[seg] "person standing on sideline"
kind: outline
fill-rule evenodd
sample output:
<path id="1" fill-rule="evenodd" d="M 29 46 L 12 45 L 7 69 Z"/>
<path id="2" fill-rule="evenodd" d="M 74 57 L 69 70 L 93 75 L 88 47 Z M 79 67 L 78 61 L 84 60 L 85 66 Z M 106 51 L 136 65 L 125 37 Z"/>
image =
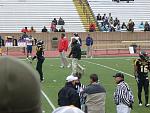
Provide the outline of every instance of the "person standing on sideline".
<path id="1" fill-rule="evenodd" d="M 71 49 L 71 51 L 69 55 L 69 59 L 72 55 L 72 73 L 73 75 L 78 72 L 81 71 L 82 71 L 82 74 L 84 74 L 84 69 L 78 62 L 81 58 L 81 50 L 79 42 L 78 44 L 78 39 L 77 41 L 74 37 L 72 40 Z"/>
<path id="2" fill-rule="evenodd" d="M 131 90 L 128 85 L 124 80 L 124 75 L 121 73 L 117 73 L 113 76 L 115 79 L 115 81 L 117 85 L 116 89 L 114 93 L 114 101 L 116 105 L 116 107 L 117 113 L 130 113 L 131 111 L 134 100 L 134 98 Z"/>
<path id="3" fill-rule="evenodd" d="M 40 77 L 40 81 L 43 82 L 44 80 L 42 68 L 43 63 L 45 59 L 44 54 L 44 44 L 43 46 L 44 42 L 41 40 L 39 41 L 38 41 L 36 49 L 37 53 L 36 51 L 36 56 L 35 55 L 32 59 L 33 61 L 36 57 L 37 59 L 38 61 L 37 62 L 36 69 L 39 73 Z"/>
<path id="4" fill-rule="evenodd" d="M 135 61 L 134 68 L 134 73 L 136 81 L 137 81 L 138 91 L 139 106 L 142 106 L 142 98 L 141 100 L 142 87 L 144 87 L 145 97 L 145 106 L 148 107 L 150 106 L 150 104 L 148 104 L 149 92 L 149 82 L 148 73 L 150 69 L 150 64 L 148 55 L 145 51 L 141 51 L 139 55 L 139 59 L 138 57 Z"/>
<path id="5" fill-rule="evenodd" d="M 62 32 L 61 37 L 58 44 L 58 50 L 60 54 L 61 64 L 61 66 L 59 67 L 64 68 L 66 65 L 68 68 L 72 65 L 68 62 L 66 55 L 64 54 L 67 52 L 68 46 L 68 41 L 67 36 L 66 38 L 64 32 L 63 34 Z"/>
<path id="6" fill-rule="evenodd" d="M 80 99 L 78 94 L 76 90 L 75 89 L 76 80 L 79 78 L 72 76 L 74 75 L 71 75 L 66 78 L 66 82 L 65 86 L 61 89 L 60 90 L 58 93 L 58 105 L 61 106 L 67 106 L 72 105 L 76 107 L 80 108 Z"/>
<path id="7" fill-rule="evenodd" d="M 32 36 L 30 34 L 30 36 L 26 38 L 27 51 L 27 58 L 28 60 L 31 56 L 32 58 L 32 44 L 34 43 L 32 43 L 34 40 Z"/>
<path id="8" fill-rule="evenodd" d="M 88 59 L 89 55 L 92 59 L 92 50 L 93 40 L 91 36 L 90 35 L 89 33 L 86 39 L 87 53 L 86 51 L 87 56 L 86 56 Z"/>
<path id="9" fill-rule="evenodd" d="M 86 106 L 85 113 L 105 113 L 105 105 L 106 91 L 104 87 L 98 83 L 98 78 L 97 74 L 91 74 L 90 77 L 90 83 L 91 81 L 90 85 L 87 86 L 82 93 L 83 93 L 84 96 L 86 96 L 85 105 Z"/>

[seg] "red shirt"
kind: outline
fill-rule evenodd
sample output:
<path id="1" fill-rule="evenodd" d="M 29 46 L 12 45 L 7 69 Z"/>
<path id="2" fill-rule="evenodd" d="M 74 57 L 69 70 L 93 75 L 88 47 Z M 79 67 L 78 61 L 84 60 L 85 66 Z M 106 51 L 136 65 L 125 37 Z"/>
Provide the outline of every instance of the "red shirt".
<path id="1" fill-rule="evenodd" d="M 27 29 L 22 29 L 21 32 L 29 32 L 29 30 Z"/>
<path id="2" fill-rule="evenodd" d="M 59 52 L 66 51 L 67 51 L 68 47 L 68 40 L 65 36 L 64 38 L 61 38 L 58 43 L 58 50 Z"/>

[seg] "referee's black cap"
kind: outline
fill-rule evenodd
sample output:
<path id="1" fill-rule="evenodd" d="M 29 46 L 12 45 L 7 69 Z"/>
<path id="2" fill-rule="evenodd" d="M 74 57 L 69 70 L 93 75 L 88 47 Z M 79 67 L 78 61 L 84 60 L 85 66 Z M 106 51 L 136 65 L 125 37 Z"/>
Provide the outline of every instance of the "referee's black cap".
<path id="1" fill-rule="evenodd" d="M 114 78 L 119 77 L 124 78 L 124 77 L 123 73 L 117 72 L 119 73 L 117 73 L 112 77 L 116 77 Z"/>

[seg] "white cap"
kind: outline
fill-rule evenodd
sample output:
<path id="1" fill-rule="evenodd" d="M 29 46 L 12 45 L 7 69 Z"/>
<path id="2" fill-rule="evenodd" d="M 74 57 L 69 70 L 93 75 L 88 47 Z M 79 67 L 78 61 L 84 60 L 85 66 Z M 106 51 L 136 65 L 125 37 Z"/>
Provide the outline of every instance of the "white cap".
<path id="1" fill-rule="evenodd" d="M 71 75 L 67 77 L 66 80 L 67 82 L 71 82 L 75 80 L 78 80 L 78 77 L 73 77 L 75 76 Z"/>
<path id="2" fill-rule="evenodd" d="M 64 107 L 59 107 L 52 112 L 53 113 L 84 113 L 84 112 L 80 110 L 80 109 L 73 106 L 62 106 Z"/>

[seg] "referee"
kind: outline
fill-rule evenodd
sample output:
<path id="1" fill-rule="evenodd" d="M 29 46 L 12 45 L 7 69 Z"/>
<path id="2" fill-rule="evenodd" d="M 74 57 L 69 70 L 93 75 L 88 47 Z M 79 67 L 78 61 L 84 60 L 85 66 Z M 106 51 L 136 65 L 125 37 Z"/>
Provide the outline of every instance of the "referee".
<path id="1" fill-rule="evenodd" d="M 132 105 L 134 101 L 133 97 L 132 92 L 127 83 L 125 82 L 124 81 L 124 75 L 121 73 L 115 73 L 117 74 L 113 76 L 115 79 L 115 81 L 117 85 L 116 89 L 114 93 L 114 100 L 116 105 L 117 113 L 130 113 L 131 111 Z"/>

